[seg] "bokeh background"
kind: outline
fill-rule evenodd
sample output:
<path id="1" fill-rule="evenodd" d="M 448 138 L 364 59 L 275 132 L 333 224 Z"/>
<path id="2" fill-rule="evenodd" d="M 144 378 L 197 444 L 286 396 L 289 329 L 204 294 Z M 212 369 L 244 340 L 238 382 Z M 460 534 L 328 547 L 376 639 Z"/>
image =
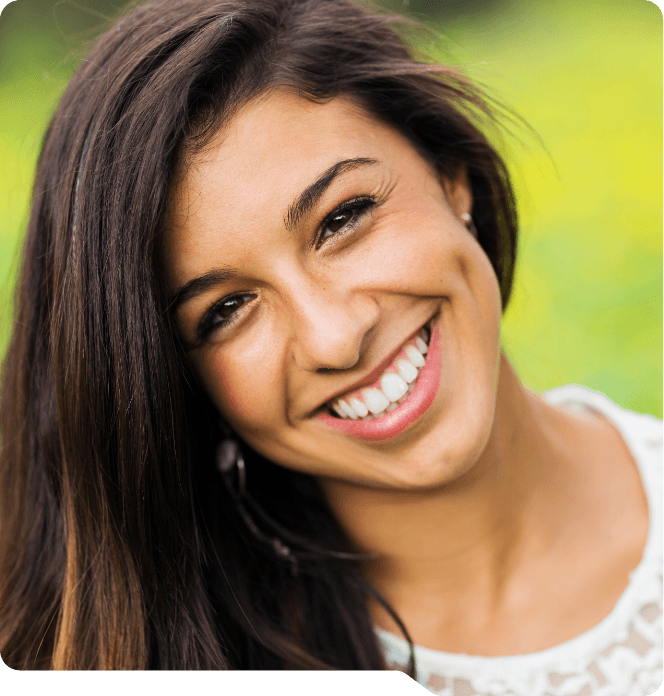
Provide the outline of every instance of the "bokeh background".
<path id="1" fill-rule="evenodd" d="M 521 221 L 520 249 L 513 300 L 504 318 L 503 346 L 524 381 L 538 391 L 575 381 L 603 392 L 624 407 L 662 417 L 662 15 L 656 4 L 643 0 L 383 0 L 382 6 L 408 14 L 424 23 L 429 32 L 417 34 L 420 49 L 437 60 L 457 65 L 525 120 L 530 128 L 513 124 L 497 143 L 507 162 L 515 183 Z M 119 0 L 18 0 L 8 5 L 0 17 L 0 357 L 6 348 L 11 329 L 13 292 L 29 208 L 32 178 L 43 132 L 69 77 L 84 56 L 83 46 L 97 35 L 124 6 Z"/>

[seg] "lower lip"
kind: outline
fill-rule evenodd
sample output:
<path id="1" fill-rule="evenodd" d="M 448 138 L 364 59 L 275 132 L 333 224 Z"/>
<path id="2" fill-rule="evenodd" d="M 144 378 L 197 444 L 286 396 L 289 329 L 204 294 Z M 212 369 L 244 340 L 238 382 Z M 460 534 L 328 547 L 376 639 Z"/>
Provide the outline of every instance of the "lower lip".
<path id="1" fill-rule="evenodd" d="M 321 421 L 327 425 L 350 436 L 365 440 L 376 441 L 386 440 L 397 436 L 423 415 L 433 403 L 439 387 L 441 372 L 441 351 L 439 327 L 437 323 L 431 326 L 431 338 L 425 364 L 420 371 L 413 390 L 406 400 L 390 413 L 377 418 L 365 420 L 355 420 L 335 418 L 325 413 L 316 416 L 316 420 Z"/>

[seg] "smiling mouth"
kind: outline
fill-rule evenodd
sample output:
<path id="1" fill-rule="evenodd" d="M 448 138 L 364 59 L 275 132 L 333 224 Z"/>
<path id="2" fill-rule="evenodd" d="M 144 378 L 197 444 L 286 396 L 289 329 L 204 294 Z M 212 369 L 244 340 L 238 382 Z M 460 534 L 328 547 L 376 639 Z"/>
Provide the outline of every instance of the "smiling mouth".
<path id="1" fill-rule="evenodd" d="M 404 344 L 394 359 L 373 385 L 348 392 L 328 402 L 327 407 L 331 415 L 342 420 L 370 420 L 381 417 L 393 411 L 406 400 L 415 387 L 421 370 L 425 363 L 425 357 L 428 352 L 431 335 L 429 322 Z"/>

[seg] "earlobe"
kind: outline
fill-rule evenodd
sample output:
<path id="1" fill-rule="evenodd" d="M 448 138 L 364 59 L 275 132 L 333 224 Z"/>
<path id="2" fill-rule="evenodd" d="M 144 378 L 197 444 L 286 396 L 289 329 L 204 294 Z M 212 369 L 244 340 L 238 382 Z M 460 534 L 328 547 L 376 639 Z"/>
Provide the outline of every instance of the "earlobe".
<path id="1" fill-rule="evenodd" d="M 460 217 L 461 217 L 470 233 L 477 239 L 477 229 L 470 214 L 468 213 L 462 213 Z"/>
<path id="2" fill-rule="evenodd" d="M 453 181 L 444 178 L 443 183 L 451 209 L 458 218 L 463 221 L 466 226 L 473 236 L 477 238 L 477 231 L 473 222 L 471 215 L 473 199 L 468 177 L 467 169 L 464 167 Z"/>

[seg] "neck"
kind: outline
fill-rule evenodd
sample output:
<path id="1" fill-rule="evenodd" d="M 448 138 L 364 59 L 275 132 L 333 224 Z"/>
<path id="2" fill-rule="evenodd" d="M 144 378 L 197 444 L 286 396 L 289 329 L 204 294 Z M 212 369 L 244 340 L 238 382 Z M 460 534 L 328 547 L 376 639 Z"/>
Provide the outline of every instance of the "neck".
<path id="1" fill-rule="evenodd" d="M 483 597 L 489 606 L 497 604 L 513 569 L 529 551 L 547 544 L 556 533 L 558 504 L 574 484 L 563 462 L 571 460 L 565 442 L 569 442 L 569 422 L 522 386 L 507 360 L 502 357 L 494 420 L 488 444 L 474 465 L 462 476 L 433 490 L 415 491 L 373 489 L 346 482 L 325 480 L 322 485 L 332 510 L 350 538 L 360 549 L 376 554 L 376 560 L 367 563 L 365 570 L 367 577 L 399 611 L 406 597 L 426 597 L 450 604 L 457 604 L 461 596 Z"/>

